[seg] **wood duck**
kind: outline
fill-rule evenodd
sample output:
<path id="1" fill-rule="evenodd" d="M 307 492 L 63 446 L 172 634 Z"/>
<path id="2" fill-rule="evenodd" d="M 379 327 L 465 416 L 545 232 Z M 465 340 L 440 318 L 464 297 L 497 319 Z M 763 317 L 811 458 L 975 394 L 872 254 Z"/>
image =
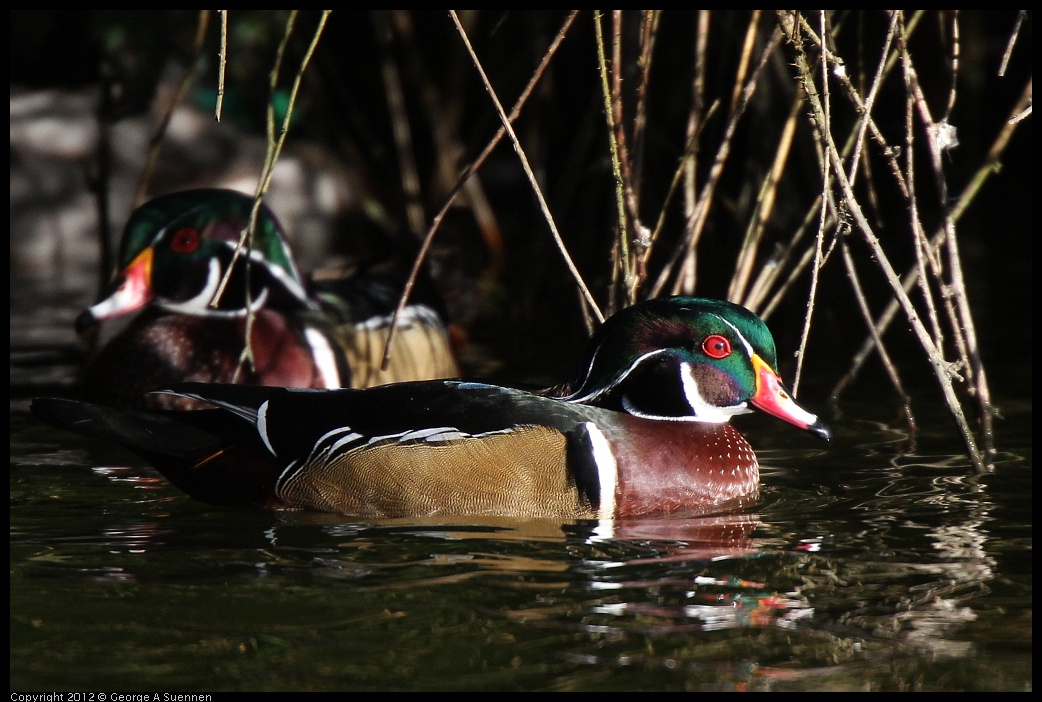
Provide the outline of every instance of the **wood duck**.
<path id="1" fill-rule="evenodd" d="M 209 403 L 214 409 L 186 412 L 142 412 L 55 398 L 37 398 L 30 410 L 46 423 L 120 444 L 144 458 L 186 493 L 208 503 L 316 510 L 371 518 L 431 515 L 490 515 L 568 519 L 602 519 L 703 510 L 752 500 L 759 486 L 758 462 L 751 446 L 727 420 L 756 408 L 829 441 L 830 429 L 790 397 L 777 373 L 775 343 L 765 324 L 752 312 L 728 302 L 677 296 L 640 303 L 611 316 L 592 338 L 579 373 L 570 383 L 536 392 L 456 379 L 406 382 L 365 389 L 313 390 L 190 383 L 176 385 L 162 392 Z"/>
<path id="2" fill-rule="evenodd" d="M 404 277 L 386 256 L 367 263 L 352 275 L 310 281 L 300 274 L 275 215 L 263 204 L 259 210 L 251 248 L 233 259 L 234 251 L 249 218 L 255 199 L 234 190 L 198 189 L 158 196 L 131 213 L 120 245 L 119 270 L 104 298 L 82 313 L 75 324 L 81 333 L 99 322 L 141 311 L 87 363 L 81 376 L 84 398 L 116 405 L 161 408 L 189 408 L 197 403 L 168 395 L 145 395 L 146 391 L 184 381 L 254 384 L 312 388 L 366 387 L 397 381 L 455 377 L 460 374 L 445 326 L 433 296 L 406 307 L 400 319 L 388 369 L 381 370 L 384 346 Z M 252 363 L 243 359 L 247 327 L 251 337 Z M 234 268 L 223 293 L 213 302 L 229 266 Z M 254 317 L 248 324 L 247 303 Z"/>

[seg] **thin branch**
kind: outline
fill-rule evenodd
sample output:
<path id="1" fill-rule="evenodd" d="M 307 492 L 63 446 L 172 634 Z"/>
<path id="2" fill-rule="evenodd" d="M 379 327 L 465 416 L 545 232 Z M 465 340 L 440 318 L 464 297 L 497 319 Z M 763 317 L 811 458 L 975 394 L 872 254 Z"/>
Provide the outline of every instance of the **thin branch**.
<path id="1" fill-rule="evenodd" d="M 944 243 L 951 280 L 950 285 L 943 287 L 944 299 L 952 317 L 951 323 L 956 332 L 956 339 L 961 356 L 972 374 L 971 392 L 975 390 L 979 401 L 982 433 L 986 454 L 994 454 L 993 417 L 995 411 L 991 402 L 991 395 L 977 341 L 976 331 L 966 291 L 954 220 L 948 205 L 948 189 L 943 166 L 942 154 L 958 144 L 954 130 L 945 119 L 934 121 L 927 105 L 913 67 L 908 60 L 909 75 L 921 118 L 927 126 L 925 133 L 930 146 L 929 151 L 937 185 L 939 205 L 944 213 Z M 948 101 L 949 110 L 954 101 L 953 94 Z M 956 310 L 949 308 L 953 296 Z M 978 467 L 978 472 L 983 472 L 983 464 Z M 957 49 L 952 52 L 954 57 L 958 56 Z M 953 64 L 957 66 L 957 60 L 953 57 Z M 956 90 L 954 80 L 951 90 Z"/>
<path id="2" fill-rule="evenodd" d="M 661 15 L 660 10 L 644 10 L 642 16 L 640 54 L 637 62 L 638 74 L 637 99 L 633 124 L 632 172 L 630 186 L 636 194 L 635 203 L 639 207 L 641 190 L 647 117 L 648 87 L 651 77 L 652 63 Z"/>
<path id="3" fill-rule="evenodd" d="M 910 299 L 901 286 L 901 282 L 889 262 L 871 225 L 862 212 L 842 165 L 837 148 L 830 134 L 818 125 L 817 132 L 822 144 L 830 151 L 833 173 L 843 195 L 846 208 L 863 237 L 873 252 L 876 262 L 889 283 L 930 362 L 932 368 L 961 434 L 976 472 L 985 472 L 987 468 L 952 386 L 951 367 L 934 345 Z M 790 13 L 781 11 L 777 14 L 785 34 L 793 44 L 798 75 L 804 86 L 815 125 L 824 124 L 823 107 L 812 78 L 806 57 L 800 45 L 796 25 Z"/>
<path id="4" fill-rule="evenodd" d="M 450 9 L 450 15 L 479 74 L 487 91 L 499 114 L 501 122 L 505 127 L 531 185 L 560 252 L 567 266 L 598 322 L 604 322 L 604 317 L 571 258 L 550 212 L 531 166 L 508 118 L 470 42 L 465 30 L 459 21 L 455 11 Z"/>
<path id="5" fill-rule="evenodd" d="M 1005 76 L 1006 70 L 1019 34 L 1020 29 L 1026 17 L 1026 10 L 1019 10 L 1017 17 L 1001 61 L 998 74 L 1001 77 Z"/>
<path id="6" fill-rule="evenodd" d="M 797 119 L 803 104 L 802 97 L 797 94 L 793 100 L 793 105 L 779 138 L 774 160 L 761 185 L 752 217 L 746 229 L 727 295 L 728 299 L 749 306 L 744 300 L 758 251 L 766 229 L 766 225 L 773 211 L 777 195 L 777 190 L 790 155 L 797 124 Z"/>
<path id="7" fill-rule="evenodd" d="M 143 203 L 147 195 L 151 177 L 155 167 L 168 126 L 176 109 L 183 101 L 188 92 L 204 47 L 204 42 L 209 22 L 210 10 L 200 10 L 199 15 L 192 59 L 188 68 L 179 85 L 177 92 L 171 100 L 156 129 L 150 140 L 150 148 L 140 179 L 134 202 L 135 208 Z"/>
<path id="8" fill-rule="evenodd" d="M 703 230 L 714 195 L 728 157 L 738 122 L 743 114 L 755 90 L 763 68 L 780 41 L 781 35 L 776 28 L 768 39 L 752 72 L 748 73 L 748 64 L 751 60 L 751 51 L 759 14 L 755 12 L 748 27 L 731 102 L 731 109 L 723 138 L 719 146 L 707 179 L 693 211 L 685 224 L 686 236 L 679 246 L 688 251 L 694 251 Z M 649 297 L 657 297 L 673 270 L 673 265 L 668 265 L 660 272 Z"/>
<path id="9" fill-rule="evenodd" d="M 952 219 L 957 222 L 982 189 L 987 179 L 1001 169 L 1001 157 L 1008 145 L 1015 130 L 1014 120 L 1006 120 L 1002 129 L 991 146 L 987 155 L 952 208 L 951 215 Z M 891 299 L 872 327 L 877 331 L 865 341 L 852 360 L 850 369 L 832 390 L 831 394 L 836 401 L 844 390 L 858 375 L 862 366 L 875 347 L 874 337 L 882 335 L 889 326 L 897 312 L 899 306 L 898 301 Z M 1031 82 L 1029 78 L 1018 102 L 1011 110 L 1011 114 L 1018 114 L 1031 99 Z M 907 292 L 915 285 L 920 271 L 914 266 L 902 276 L 902 287 Z M 945 234 L 943 228 L 933 234 L 930 239 L 930 247 L 939 246 Z"/>
<path id="10" fill-rule="evenodd" d="M 267 117 L 268 149 L 248 222 L 243 230 L 228 267 L 211 303 L 212 308 L 217 306 L 230 279 L 236 263 L 244 248 L 247 252 L 245 273 L 246 277 L 246 320 L 245 345 L 240 361 L 240 366 L 253 360 L 251 340 L 252 327 L 255 317 L 252 307 L 252 300 L 249 292 L 250 256 L 257 217 L 265 194 L 269 188 L 275 165 L 285 143 L 304 72 L 309 64 L 328 20 L 331 11 L 327 10 L 322 13 L 310 44 L 302 60 L 293 82 L 280 131 L 276 140 L 274 130 L 274 98 L 285 50 L 294 27 L 298 11 L 291 11 L 282 40 L 278 48 L 270 75 L 270 88 L 272 99 L 268 102 Z"/>
<path id="11" fill-rule="evenodd" d="M 393 340 L 396 333 L 399 319 L 405 307 L 431 245 L 443 219 L 466 184 L 478 170 L 506 134 L 506 126 L 500 126 L 496 133 L 476 159 L 465 169 L 448 195 L 442 207 L 433 219 L 414 260 L 413 265 L 393 315 L 387 340 L 385 346 L 382 367 L 385 371 L 389 364 Z M 566 19 L 529 81 L 514 105 L 507 122 L 511 124 L 516 120 L 534 89 L 541 79 L 564 38 L 576 19 L 579 11 L 573 10 Z"/>
<path id="12" fill-rule="evenodd" d="M 225 84 L 227 61 L 228 17 L 228 10 L 218 10 L 221 21 L 221 28 L 218 69 L 218 87 L 215 105 L 215 119 L 219 124 L 222 116 L 223 102 L 225 91 Z"/>
<path id="13" fill-rule="evenodd" d="M 613 278 L 620 273 L 627 300 L 632 304 L 635 293 L 635 278 L 632 274 L 625 201 L 622 157 L 619 152 L 625 138 L 621 125 L 622 118 L 621 75 L 619 52 L 619 10 L 613 14 L 613 70 L 609 68 L 605 53 L 600 11 L 594 11 L 593 16 L 604 112 L 608 125 L 609 150 L 615 184 L 615 197 L 617 213 L 617 233 L 616 245 L 618 253 Z M 613 80 L 615 85 L 608 85 Z"/>
<path id="14" fill-rule="evenodd" d="M 869 307 L 859 280 L 853 258 L 850 253 L 846 240 L 847 232 L 842 232 L 840 236 L 840 246 L 843 260 L 859 310 L 879 351 L 881 360 L 893 387 L 901 399 L 906 418 L 909 422 L 913 434 L 916 429 L 916 424 L 911 407 L 911 400 L 900 379 L 896 366 L 891 359 L 882 340 L 879 329 L 874 325 Z"/>
<path id="15" fill-rule="evenodd" d="M 406 216 L 410 230 L 418 238 L 424 230 L 426 218 L 422 205 L 419 172 L 414 153 L 412 134 L 401 84 L 401 78 L 392 51 L 393 28 L 384 10 L 373 10 L 372 16 L 377 42 L 381 50 L 380 63 L 385 94 L 391 119 L 392 135 L 398 156 L 403 192 L 406 198 Z"/>
<path id="16" fill-rule="evenodd" d="M 833 211 L 837 211 L 831 192 L 829 172 L 831 168 L 832 153 L 827 149 L 822 149 L 819 156 L 822 166 L 822 204 L 819 215 L 819 220 L 815 242 L 813 264 L 811 268 L 811 283 L 807 301 L 807 309 L 796 355 L 797 364 L 792 384 L 792 392 L 797 394 L 806 350 L 810 334 L 810 329 L 822 260 L 822 243 L 826 232 L 827 210 L 831 207 Z M 820 61 L 822 89 L 823 121 L 819 127 L 821 131 L 828 134 L 832 133 L 831 93 L 829 86 L 828 62 Z M 822 38 L 827 36 L 825 11 L 819 9 L 818 13 Z"/>

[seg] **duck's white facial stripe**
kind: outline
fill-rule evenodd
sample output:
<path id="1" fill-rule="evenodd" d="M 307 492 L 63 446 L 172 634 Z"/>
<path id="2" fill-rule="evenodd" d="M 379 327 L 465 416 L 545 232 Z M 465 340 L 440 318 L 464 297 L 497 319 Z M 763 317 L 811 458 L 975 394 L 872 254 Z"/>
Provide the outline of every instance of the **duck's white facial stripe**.
<path id="1" fill-rule="evenodd" d="M 745 402 L 729 407 L 718 407 L 706 401 L 702 396 L 693 372 L 694 365 L 686 362 L 679 365 L 680 382 L 684 392 L 685 399 L 691 411 L 691 415 L 660 415 L 644 412 L 634 406 L 629 397 L 624 395 L 621 400 L 623 407 L 627 413 L 638 417 L 663 421 L 696 421 L 710 423 L 727 423 L 733 415 L 752 412 Z"/>
<path id="2" fill-rule="evenodd" d="M 662 354 L 670 353 L 670 349 L 658 349 L 636 358 L 631 365 L 610 384 L 602 387 L 597 388 L 592 392 L 580 397 L 573 395 L 567 398 L 569 401 L 578 402 L 585 402 L 604 394 L 619 384 L 637 367 L 647 359 Z M 587 370 L 587 375 L 582 384 L 584 385 L 589 376 L 593 366 L 593 360 Z"/>
<path id="3" fill-rule="evenodd" d="M 222 272 L 220 262 L 215 258 L 210 258 L 206 284 L 197 295 L 183 302 L 172 302 L 160 298 L 160 306 L 169 311 L 197 315 L 216 311 L 207 309 L 220 283 Z"/>
<path id="4" fill-rule="evenodd" d="M 624 409 L 628 414 L 645 419 L 651 419 L 661 421 L 699 421 L 698 417 L 690 415 L 659 415 L 642 411 L 634 406 L 628 395 L 624 395 L 621 399 L 621 403 Z"/>
<path id="5" fill-rule="evenodd" d="M 746 351 L 747 357 L 751 358 L 755 352 L 752 346 L 742 333 L 738 329 L 737 327 L 726 319 L 717 315 L 712 315 L 732 329 L 736 336 L 742 343 Z"/>
<path id="6" fill-rule="evenodd" d="M 752 412 L 744 402 L 728 407 L 716 406 L 706 401 L 701 395 L 697 381 L 694 376 L 694 368 L 692 364 L 682 363 L 680 367 L 681 382 L 686 400 L 691 409 L 694 420 L 712 423 L 727 423 L 733 415 Z"/>
<path id="7" fill-rule="evenodd" d="M 266 268 L 270 274 L 280 282 L 282 286 L 301 302 L 313 309 L 317 309 L 316 303 L 309 298 L 307 293 L 299 282 L 299 273 L 294 269 L 292 275 L 280 266 L 273 265 L 258 252 L 255 250 L 251 250 L 250 255 L 251 260 L 255 261 Z M 287 254 L 287 259 L 292 267 L 292 261 Z"/>
<path id="8" fill-rule="evenodd" d="M 161 308 L 167 311 L 192 315 L 201 315 L 226 318 L 238 318 L 246 315 L 246 309 L 222 310 L 211 308 L 210 304 L 219 287 L 223 274 L 220 262 L 217 258 L 210 258 L 206 284 L 197 295 L 183 302 L 174 302 L 163 299 L 156 300 Z M 267 300 L 269 289 L 265 287 L 256 298 L 251 301 L 251 308 L 255 311 L 263 308 Z"/>
<path id="9" fill-rule="evenodd" d="M 580 388 L 584 386 L 589 379 L 599 353 L 603 347 L 603 345 L 597 347 L 594 351 L 586 368 L 586 373 L 582 381 L 576 386 Z M 576 398 L 574 394 L 567 399 L 575 401 L 580 401 L 588 399 L 589 395 L 582 398 Z"/>
<path id="10" fill-rule="evenodd" d="M 175 302 L 163 299 L 156 300 L 162 308 L 169 311 L 193 315 L 203 315 L 230 318 L 246 316 L 246 309 L 226 310 L 213 309 L 210 305 L 223 277 L 224 273 L 219 257 L 214 256 L 209 259 L 206 285 L 197 295 L 183 302 Z M 311 309 L 317 308 L 316 303 L 309 299 L 305 290 L 295 278 L 280 267 L 271 265 L 259 251 L 252 250 L 249 254 L 250 260 L 265 268 L 292 295 Z M 250 306 L 254 311 L 263 308 L 269 295 L 269 288 L 264 288 Z M 235 244 L 222 241 L 234 252 Z"/>

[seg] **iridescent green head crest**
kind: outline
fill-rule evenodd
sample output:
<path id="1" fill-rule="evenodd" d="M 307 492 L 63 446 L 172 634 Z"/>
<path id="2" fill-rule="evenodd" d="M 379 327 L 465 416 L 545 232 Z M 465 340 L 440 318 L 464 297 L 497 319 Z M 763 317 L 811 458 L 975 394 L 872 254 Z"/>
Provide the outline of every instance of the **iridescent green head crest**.
<path id="1" fill-rule="evenodd" d="M 678 296 L 647 301 L 622 310 L 608 319 L 591 339 L 585 377 L 574 390 L 574 398 L 595 395 L 619 383 L 633 367 L 652 356 L 668 354 L 686 362 L 713 364 L 753 390 L 755 381 L 749 359 L 755 353 L 773 369 L 777 367 L 777 356 L 773 337 L 764 322 L 756 315 L 744 307 L 722 300 Z M 703 345 L 708 337 L 720 337 L 737 352 L 724 357 L 708 355 Z"/>
<path id="2" fill-rule="evenodd" d="M 186 228 L 195 230 L 204 241 L 233 246 L 239 241 L 243 229 L 247 226 L 254 202 L 254 197 L 233 190 L 221 189 L 197 189 L 177 192 L 157 197 L 144 204 L 133 213 L 124 230 L 120 253 L 120 269 L 126 267 L 146 248 L 154 245 L 165 237 Z M 275 216 L 267 206 L 262 204 L 258 212 L 252 245 L 253 251 L 273 266 L 283 269 L 288 276 L 300 283 L 302 279 Z"/>

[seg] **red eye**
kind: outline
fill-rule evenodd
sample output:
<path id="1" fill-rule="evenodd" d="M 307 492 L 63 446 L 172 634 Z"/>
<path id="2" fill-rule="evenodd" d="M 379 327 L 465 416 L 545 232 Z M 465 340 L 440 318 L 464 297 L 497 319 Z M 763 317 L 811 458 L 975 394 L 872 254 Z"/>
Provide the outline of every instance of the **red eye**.
<path id="1" fill-rule="evenodd" d="M 705 354 L 711 358 L 716 359 L 721 359 L 729 356 L 732 352 L 732 348 L 729 340 L 723 336 L 714 334 L 705 338 L 702 343 L 702 349 Z"/>
<path id="2" fill-rule="evenodd" d="M 170 242 L 170 247 L 174 252 L 181 253 L 186 253 L 191 252 L 198 248 L 200 241 L 199 235 L 197 230 L 190 228 L 183 228 L 175 233 Z"/>

